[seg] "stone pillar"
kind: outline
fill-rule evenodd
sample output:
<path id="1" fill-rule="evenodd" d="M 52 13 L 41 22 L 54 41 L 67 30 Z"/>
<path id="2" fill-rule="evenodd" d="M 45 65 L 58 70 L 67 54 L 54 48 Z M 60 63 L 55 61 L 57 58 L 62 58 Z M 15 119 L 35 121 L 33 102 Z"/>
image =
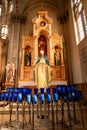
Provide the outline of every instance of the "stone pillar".
<path id="1" fill-rule="evenodd" d="M 4 84 L 5 80 L 5 76 L 6 66 L 7 57 L 8 45 L 8 39 L 3 39 L 5 40 L 1 39 L 0 40 L 0 78 Z"/>
<path id="2" fill-rule="evenodd" d="M 1 63 L 2 57 L 1 59 L 2 55 L 2 43 L 0 39 L 0 78 L 2 78 L 2 61 Z"/>
<path id="3" fill-rule="evenodd" d="M 62 24 L 63 32 L 64 39 L 63 43 L 64 49 L 64 56 L 63 54 L 64 58 L 64 63 L 66 67 L 66 77 L 68 81 L 69 84 L 72 84 L 73 82 L 72 66 L 71 59 L 70 44 L 71 39 L 70 35 L 69 24 L 69 20 L 68 22 L 69 14 L 67 9 L 63 14 L 60 14 L 59 19 L 58 21 Z"/>
<path id="4" fill-rule="evenodd" d="M 10 21 L 11 19 L 11 30 L 9 40 L 9 46 L 8 51 L 9 49 L 8 54 L 8 60 L 6 61 L 10 61 L 14 62 L 15 66 L 15 85 L 17 85 L 18 77 L 18 58 L 19 52 L 18 54 L 20 39 L 20 30 L 21 22 L 24 22 L 25 18 L 26 17 L 20 16 L 22 15 L 12 14 L 11 17 Z"/>
<path id="5" fill-rule="evenodd" d="M 83 0 L 83 4 L 85 12 L 86 18 L 86 22 L 87 20 L 87 0 Z"/>

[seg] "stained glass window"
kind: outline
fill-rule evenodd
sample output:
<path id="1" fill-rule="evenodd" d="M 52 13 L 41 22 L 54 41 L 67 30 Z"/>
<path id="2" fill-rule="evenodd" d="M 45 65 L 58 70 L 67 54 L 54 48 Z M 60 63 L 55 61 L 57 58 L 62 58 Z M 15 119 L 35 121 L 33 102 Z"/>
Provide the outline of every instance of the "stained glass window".
<path id="1" fill-rule="evenodd" d="M 13 0 L 3 0 L 0 4 L 0 15 L 3 14 L 4 14 L 7 13 L 5 14 L 12 12 L 13 10 Z"/>
<path id="2" fill-rule="evenodd" d="M 0 3 L 0 17 L 1 15 L 2 9 L 2 5 Z"/>
<path id="3" fill-rule="evenodd" d="M 87 23 L 85 13 L 83 6 L 82 0 L 73 0 L 73 8 L 75 21 L 76 23 L 77 31 L 79 42 L 84 38 L 87 33 Z"/>
<path id="4" fill-rule="evenodd" d="M 9 6 L 9 12 L 12 12 L 13 10 L 13 1 L 10 1 Z"/>

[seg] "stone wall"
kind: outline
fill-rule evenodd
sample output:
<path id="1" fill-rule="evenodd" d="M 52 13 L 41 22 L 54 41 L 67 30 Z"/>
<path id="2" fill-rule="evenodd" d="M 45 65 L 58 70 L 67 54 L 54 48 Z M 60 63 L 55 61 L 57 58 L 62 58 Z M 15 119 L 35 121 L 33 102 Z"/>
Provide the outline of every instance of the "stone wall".
<path id="1" fill-rule="evenodd" d="M 79 48 L 80 61 L 81 67 L 82 81 L 83 83 L 87 83 L 87 37 L 86 35 L 85 39 L 82 40 L 78 46 Z"/>
<path id="2" fill-rule="evenodd" d="M 73 17 L 72 6 L 70 6 L 71 4 L 70 2 L 68 6 L 69 12 L 69 25 L 68 23 L 69 31 L 69 35 L 68 33 L 70 40 L 70 44 L 69 42 L 70 46 L 71 57 L 72 67 L 73 79 L 73 83 L 82 83 L 81 70 L 80 62 L 79 51 L 78 47 L 76 43 L 76 39 L 74 27 L 74 21 Z"/>
<path id="3" fill-rule="evenodd" d="M 78 46 L 80 58 L 81 69 L 82 81 L 83 83 L 87 83 L 87 34 L 86 37 L 80 42 Z M 86 18 L 86 22 L 87 20 L 87 0 L 83 0 L 83 4 L 85 12 Z"/>
<path id="4" fill-rule="evenodd" d="M 87 18 L 87 0 L 83 0 L 83 5 L 85 10 L 86 18 Z M 87 19 L 86 19 L 86 20 L 87 20 Z"/>

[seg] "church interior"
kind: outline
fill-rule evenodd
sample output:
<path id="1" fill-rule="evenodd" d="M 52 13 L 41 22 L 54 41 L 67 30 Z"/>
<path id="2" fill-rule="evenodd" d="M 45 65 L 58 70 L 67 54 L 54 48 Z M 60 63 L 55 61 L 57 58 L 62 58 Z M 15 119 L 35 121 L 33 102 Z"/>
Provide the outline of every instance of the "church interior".
<path id="1" fill-rule="evenodd" d="M 83 130 L 87 130 L 87 0 L 23 0 L 0 0 L 0 130 L 23 130 L 21 129 L 28 130 L 47 130 Z"/>

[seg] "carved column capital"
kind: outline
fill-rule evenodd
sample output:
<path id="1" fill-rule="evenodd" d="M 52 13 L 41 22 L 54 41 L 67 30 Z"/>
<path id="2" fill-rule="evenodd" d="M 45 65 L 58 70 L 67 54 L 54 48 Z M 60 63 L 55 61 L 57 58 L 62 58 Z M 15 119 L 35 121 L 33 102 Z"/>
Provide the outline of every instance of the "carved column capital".
<path id="1" fill-rule="evenodd" d="M 61 24 L 63 24 L 67 22 L 69 17 L 69 11 L 67 9 L 65 12 L 61 13 L 60 14 L 58 17 L 58 22 Z"/>
<path id="2" fill-rule="evenodd" d="M 20 14 L 11 14 L 10 21 L 13 23 L 25 23 L 26 19 L 26 16 L 24 16 Z"/>

